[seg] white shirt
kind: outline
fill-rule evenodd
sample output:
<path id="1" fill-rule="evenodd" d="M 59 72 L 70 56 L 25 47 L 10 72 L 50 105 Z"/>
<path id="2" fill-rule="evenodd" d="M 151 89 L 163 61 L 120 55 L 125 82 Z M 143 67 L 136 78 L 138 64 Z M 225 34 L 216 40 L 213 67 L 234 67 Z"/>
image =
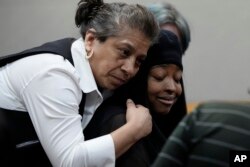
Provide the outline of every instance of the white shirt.
<path id="1" fill-rule="evenodd" d="M 14 62 L 0 68 L 0 108 L 29 112 L 32 121 L 40 141 L 53 166 L 88 167 L 97 166 L 110 167 L 115 165 L 115 152 L 114 143 L 111 135 L 106 135 L 92 140 L 84 141 L 83 130 L 89 122 L 98 106 L 102 103 L 103 97 L 98 89 L 88 61 L 85 57 L 86 54 L 82 37 L 72 44 L 71 51 L 75 67 L 72 66 L 69 61 L 58 55 L 45 54 L 41 54 L 20 59 Z M 78 114 L 78 105 L 81 101 L 82 95 L 82 91 L 87 94 L 86 99 L 83 118 Z"/>

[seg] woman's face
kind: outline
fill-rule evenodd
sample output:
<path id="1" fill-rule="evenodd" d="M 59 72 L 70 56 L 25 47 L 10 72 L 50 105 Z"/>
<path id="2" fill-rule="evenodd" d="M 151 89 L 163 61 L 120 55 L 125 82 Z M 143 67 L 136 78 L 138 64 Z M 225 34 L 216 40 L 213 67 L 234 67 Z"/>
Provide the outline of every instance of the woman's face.
<path id="1" fill-rule="evenodd" d="M 147 38 L 141 32 L 137 30 L 130 30 L 125 31 L 118 36 L 114 37 L 109 37 L 105 42 L 101 42 L 95 38 L 93 33 L 87 33 L 85 37 L 85 43 L 86 49 L 93 50 L 93 56 L 89 60 L 95 79 L 99 87 L 112 90 L 115 89 L 124 84 L 134 76 L 138 72 L 141 62 L 145 59 L 148 49 L 150 45 L 151 41 Z"/>
<path id="2" fill-rule="evenodd" d="M 175 103 L 182 92 L 182 89 L 180 81 L 182 76 L 182 70 L 177 66 L 173 64 L 167 64 L 165 65 L 160 65 L 152 67 L 149 73 L 148 80 L 148 85 L 147 89 L 149 102 L 154 111 L 161 114 L 165 114 L 169 112 L 173 104 Z"/>

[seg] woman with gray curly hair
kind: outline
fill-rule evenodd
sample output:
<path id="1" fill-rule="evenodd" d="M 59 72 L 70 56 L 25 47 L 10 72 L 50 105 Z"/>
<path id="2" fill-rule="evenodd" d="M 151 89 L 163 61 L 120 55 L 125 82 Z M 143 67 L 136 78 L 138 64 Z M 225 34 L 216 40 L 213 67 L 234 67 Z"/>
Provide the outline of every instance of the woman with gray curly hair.
<path id="1" fill-rule="evenodd" d="M 160 28 L 163 29 L 168 30 L 174 33 L 178 38 L 180 42 L 182 48 L 183 54 L 184 54 L 188 47 L 191 40 L 190 29 L 189 25 L 187 21 L 183 15 L 171 4 L 166 2 L 162 3 L 156 3 L 148 5 L 148 8 L 154 15 L 159 24 Z"/>

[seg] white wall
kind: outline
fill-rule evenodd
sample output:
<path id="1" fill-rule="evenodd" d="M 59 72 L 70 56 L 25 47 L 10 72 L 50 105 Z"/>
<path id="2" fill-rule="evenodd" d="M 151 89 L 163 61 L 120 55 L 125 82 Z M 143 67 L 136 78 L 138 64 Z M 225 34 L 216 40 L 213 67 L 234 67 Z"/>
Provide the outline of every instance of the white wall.
<path id="1" fill-rule="evenodd" d="M 191 27 L 192 37 L 190 46 L 184 57 L 184 77 L 186 93 L 188 102 L 211 100 L 249 100 L 250 94 L 247 92 L 250 91 L 250 33 L 250 0 L 208 0 L 204 1 L 198 0 L 168 0 L 185 16 Z M 74 24 L 74 15 L 78 0 L 44 0 L 40 1 L 36 0 L 0 0 L 0 55 L 4 55 L 42 44 L 47 41 L 71 36 L 75 37 L 79 37 L 78 30 Z M 137 0 L 137 3 L 146 4 L 162 1 Z M 110 0 L 104 2 L 115 2 Z M 134 1 L 130 0 L 129 3 Z"/>

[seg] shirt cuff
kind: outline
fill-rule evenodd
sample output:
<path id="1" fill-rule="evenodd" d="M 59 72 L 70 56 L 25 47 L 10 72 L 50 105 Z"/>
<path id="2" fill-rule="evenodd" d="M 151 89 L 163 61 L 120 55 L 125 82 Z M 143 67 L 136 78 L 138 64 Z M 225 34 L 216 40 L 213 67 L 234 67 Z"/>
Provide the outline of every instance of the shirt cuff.
<path id="1" fill-rule="evenodd" d="M 86 146 L 88 151 L 89 159 L 90 160 L 89 163 L 90 166 L 114 167 L 115 165 L 115 149 L 113 139 L 110 134 L 109 135 L 105 135 L 94 139 L 85 141 Z"/>

